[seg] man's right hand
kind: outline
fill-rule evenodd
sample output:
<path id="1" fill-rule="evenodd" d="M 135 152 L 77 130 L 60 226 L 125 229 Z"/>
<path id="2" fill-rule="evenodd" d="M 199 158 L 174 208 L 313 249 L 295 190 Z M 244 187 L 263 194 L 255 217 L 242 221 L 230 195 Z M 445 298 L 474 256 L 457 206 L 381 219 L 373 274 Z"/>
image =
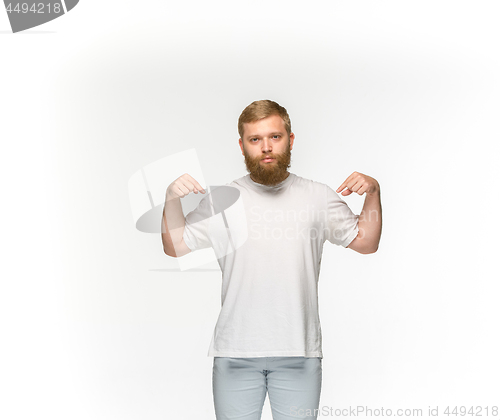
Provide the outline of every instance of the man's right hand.
<path id="1" fill-rule="evenodd" d="M 185 173 L 169 185 L 166 192 L 166 199 L 169 200 L 169 199 L 182 198 L 189 194 L 191 192 L 198 193 L 200 190 L 204 195 L 206 191 L 203 188 L 193 177 L 186 173 Z"/>

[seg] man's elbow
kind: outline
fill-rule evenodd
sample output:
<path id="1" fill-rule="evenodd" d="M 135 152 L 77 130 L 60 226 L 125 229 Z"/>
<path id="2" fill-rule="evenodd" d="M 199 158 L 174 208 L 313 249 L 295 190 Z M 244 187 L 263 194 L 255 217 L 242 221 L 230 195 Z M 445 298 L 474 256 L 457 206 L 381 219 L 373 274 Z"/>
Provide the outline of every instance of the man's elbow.
<path id="1" fill-rule="evenodd" d="M 176 256 L 172 254 L 172 252 L 164 248 L 164 252 L 167 256 L 174 257 Z"/>
<path id="2" fill-rule="evenodd" d="M 378 246 L 374 247 L 376 248 L 369 249 L 368 251 L 363 252 L 363 254 L 372 254 L 376 252 L 377 252 L 378 248 Z"/>
<path id="3" fill-rule="evenodd" d="M 378 244 L 374 245 L 369 244 L 365 242 L 362 238 L 356 237 L 348 246 L 348 248 L 352 249 L 357 252 L 361 254 L 371 254 L 375 253 L 378 249 Z"/>
<path id="4" fill-rule="evenodd" d="M 175 258 L 177 258 L 178 257 L 176 252 L 175 249 L 176 248 L 166 248 L 164 247 L 163 249 L 165 254 L 168 256 Z"/>
<path id="5" fill-rule="evenodd" d="M 378 242 L 375 244 L 371 243 L 365 244 L 364 248 L 364 252 L 361 253 L 365 254 L 372 254 L 376 252 L 377 252 L 379 244 Z"/>
<path id="6" fill-rule="evenodd" d="M 179 244 L 172 246 L 164 247 L 164 253 L 169 256 L 176 258 L 178 258 L 192 252 L 192 250 L 188 247 L 184 241 L 183 239 Z"/>

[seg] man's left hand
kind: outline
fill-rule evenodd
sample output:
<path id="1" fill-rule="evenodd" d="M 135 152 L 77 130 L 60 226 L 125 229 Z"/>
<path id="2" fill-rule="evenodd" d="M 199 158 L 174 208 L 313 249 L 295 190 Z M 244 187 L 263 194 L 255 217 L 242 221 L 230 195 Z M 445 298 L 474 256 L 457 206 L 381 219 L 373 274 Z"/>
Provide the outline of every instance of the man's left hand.
<path id="1" fill-rule="evenodd" d="M 342 191 L 342 196 L 346 196 L 352 194 L 350 193 L 355 192 L 362 196 L 365 192 L 368 194 L 373 194 L 379 192 L 380 187 L 377 181 L 373 178 L 367 175 L 357 172 L 353 172 L 342 184 L 336 191 L 338 193 Z M 343 191 L 346 187 L 347 189 Z"/>

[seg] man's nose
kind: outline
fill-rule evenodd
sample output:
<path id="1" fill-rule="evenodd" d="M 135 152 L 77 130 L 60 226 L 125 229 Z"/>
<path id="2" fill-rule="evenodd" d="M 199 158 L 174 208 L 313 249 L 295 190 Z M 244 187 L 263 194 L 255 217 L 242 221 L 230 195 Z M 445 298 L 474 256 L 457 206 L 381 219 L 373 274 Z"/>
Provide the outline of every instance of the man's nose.
<path id="1" fill-rule="evenodd" d="M 268 151 L 272 150 L 272 146 L 271 141 L 270 139 L 264 138 L 262 144 L 262 150 L 264 151 Z"/>

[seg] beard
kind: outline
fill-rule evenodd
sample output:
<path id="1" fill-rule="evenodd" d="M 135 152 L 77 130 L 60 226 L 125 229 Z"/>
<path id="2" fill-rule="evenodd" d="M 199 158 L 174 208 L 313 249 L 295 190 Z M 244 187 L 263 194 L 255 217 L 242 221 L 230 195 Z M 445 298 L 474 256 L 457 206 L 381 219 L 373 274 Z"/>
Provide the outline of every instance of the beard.
<path id="1" fill-rule="evenodd" d="M 281 182 L 287 178 L 289 174 L 287 170 L 290 166 L 291 159 L 290 140 L 287 147 L 283 154 L 267 153 L 263 154 L 255 158 L 250 157 L 244 149 L 245 162 L 247 170 L 250 174 L 251 179 L 258 183 L 265 185 L 275 185 Z M 266 156 L 276 159 L 271 162 L 262 162 L 262 159 Z"/>

